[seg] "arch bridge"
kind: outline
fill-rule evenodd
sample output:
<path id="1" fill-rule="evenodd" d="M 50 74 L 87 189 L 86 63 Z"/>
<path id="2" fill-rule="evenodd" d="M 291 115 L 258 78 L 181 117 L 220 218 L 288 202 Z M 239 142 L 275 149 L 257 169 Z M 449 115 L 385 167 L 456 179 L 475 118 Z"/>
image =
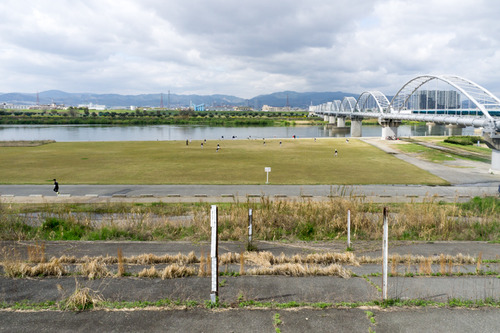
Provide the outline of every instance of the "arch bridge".
<path id="1" fill-rule="evenodd" d="M 351 123 L 351 137 L 361 137 L 361 121 L 366 118 L 376 118 L 382 127 L 382 139 L 397 137 L 397 129 L 403 120 L 418 121 L 461 127 L 471 126 L 482 129 L 482 134 L 489 147 L 492 148 L 492 160 L 491 171 L 500 172 L 500 100 L 486 89 L 475 83 L 462 77 L 454 75 L 421 75 L 413 78 L 404 84 L 390 101 L 381 91 L 364 91 L 357 99 L 353 97 L 346 97 L 342 100 L 337 100 L 309 107 L 310 113 L 323 116 L 325 120 L 339 127 L 345 127 L 345 120 L 350 117 Z"/>

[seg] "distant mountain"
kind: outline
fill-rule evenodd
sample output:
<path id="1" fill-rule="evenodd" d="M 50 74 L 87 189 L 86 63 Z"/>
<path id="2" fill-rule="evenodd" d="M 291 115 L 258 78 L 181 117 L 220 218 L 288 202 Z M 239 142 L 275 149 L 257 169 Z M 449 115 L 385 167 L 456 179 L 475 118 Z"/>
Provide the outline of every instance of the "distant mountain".
<path id="1" fill-rule="evenodd" d="M 358 95 L 349 93 L 337 92 L 310 92 L 300 93 L 292 91 L 285 91 L 270 94 L 268 95 L 259 95 L 249 100 L 249 105 L 258 108 L 262 107 L 262 105 L 266 105 L 278 107 L 282 107 L 287 106 L 294 107 L 307 108 L 310 104 L 315 105 L 335 100 L 341 100 L 347 96 L 352 96 L 357 98 Z"/>
<path id="2" fill-rule="evenodd" d="M 234 96 L 217 94 L 213 95 L 192 95 L 162 94 L 149 94 L 131 95 L 109 94 L 79 93 L 69 93 L 57 90 L 51 90 L 38 93 L 39 104 L 49 104 L 53 103 L 74 106 L 91 103 L 96 104 L 105 105 L 109 108 L 137 106 L 146 107 L 159 107 L 163 97 L 163 104 L 166 108 L 170 104 L 171 107 L 178 107 L 189 106 L 191 103 L 196 105 L 201 104 L 208 106 L 249 106 L 259 109 L 264 105 L 279 107 L 289 106 L 292 107 L 307 108 L 311 103 L 315 105 L 330 101 L 337 99 L 342 99 L 346 96 L 352 96 L 357 97 L 357 95 L 348 93 L 338 92 L 310 92 L 300 93 L 292 91 L 279 92 L 266 95 L 260 95 L 250 99 L 245 99 Z M 33 105 L 37 103 L 37 93 L 4 93 L 0 95 L 0 103 L 7 103 L 23 105 Z"/>

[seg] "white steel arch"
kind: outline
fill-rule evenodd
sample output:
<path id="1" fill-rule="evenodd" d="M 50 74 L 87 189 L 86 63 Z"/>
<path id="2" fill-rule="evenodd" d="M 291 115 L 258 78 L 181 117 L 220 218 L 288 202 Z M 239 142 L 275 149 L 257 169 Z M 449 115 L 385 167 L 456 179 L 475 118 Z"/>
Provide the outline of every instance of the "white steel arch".
<path id="1" fill-rule="evenodd" d="M 463 94 L 481 111 L 486 118 L 493 120 L 493 117 L 489 114 L 488 109 L 500 109 L 500 100 L 490 92 L 484 88 L 471 81 L 458 76 L 450 75 L 422 75 L 414 78 L 409 81 L 399 90 L 390 103 L 390 109 L 395 112 L 400 113 L 404 108 L 409 98 L 423 85 L 433 80 L 437 80 L 445 82 L 461 92 Z"/>
<path id="2" fill-rule="evenodd" d="M 351 112 L 355 111 L 356 101 L 357 100 L 353 97 L 344 97 L 344 98 L 341 103 L 340 107 L 340 111 L 347 111 Z"/>
<path id="3" fill-rule="evenodd" d="M 384 94 L 379 91 L 365 91 L 359 97 L 355 106 L 354 111 L 364 112 L 366 109 L 366 105 L 370 98 L 371 97 L 375 101 L 377 108 L 380 113 L 384 113 L 387 112 L 390 102 Z"/>
<path id="4" fill-rule="evenodd" d="M 334 107 L 334 111 L 340 111 L 341 107 L 341 101 L 339 100 L 334 100 L 333 103 Z"/>

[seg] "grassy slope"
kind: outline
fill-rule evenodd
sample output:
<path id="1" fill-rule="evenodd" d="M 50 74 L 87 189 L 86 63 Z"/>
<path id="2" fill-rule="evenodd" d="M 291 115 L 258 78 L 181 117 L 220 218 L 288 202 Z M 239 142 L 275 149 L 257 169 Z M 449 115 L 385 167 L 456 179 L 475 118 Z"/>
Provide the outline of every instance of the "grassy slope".
<path id="1" fill-rule="evenodd" d="M 266 140 L 266 145 L 260 140 L 249 140 L 219 141 L 222 149 L 216 153 L 217 141 L 206 142 L 204 150 L 200 148 L 201 141 L 194 141 L 187 147 L 184 141 L 136 142 L 89 142 L 57 143 L 34 147 L 0 147 L 0 170 L 0 184 L 45 184 L 55 177 L 63 184 L 265 184 L 264 166 L 273 167 L 268 180 L 274 184 L 445 184 L 443 180 L 400 160 L 358 140 L 350 140 L 348 145 L 344 139 L 319 139 L 315 142 L 311 139 L 283 140 L 283 145 L 279 146 L 279 140 Z M 332 152 L 336 147 L 340 155 L 335 159 Z"/>

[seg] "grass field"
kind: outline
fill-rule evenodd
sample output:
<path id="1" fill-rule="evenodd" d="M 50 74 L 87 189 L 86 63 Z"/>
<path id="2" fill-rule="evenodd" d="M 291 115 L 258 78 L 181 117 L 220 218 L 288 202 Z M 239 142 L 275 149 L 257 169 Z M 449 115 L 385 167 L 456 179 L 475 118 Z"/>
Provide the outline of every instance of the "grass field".
<path id="1" fill-rule="evenodd" d="M 271 184 L 447 184 L 444 180 L 388 154 L 359 140 L 331 139 L 292 139 L 282 140 L 282 146 L 279 139 L 267 140 L 265 146 L 262 140 L 238 140 L 208 141 L 201 149 L 201 141 L 193 141 L 187 146 L 185 141 L 129 142 L 71 142 L 53 143 L 35 147 L 0 147 L 0 184 L 48 184 L 54 177 L 64 184 L 263 184 L 266 180 L 265 166 L 273 168 L 268 178 Z M 338 149 L 338 156 L 334 158 L 334 149 Z M 221 149 L 216 153 L 217 142 Z"/>

